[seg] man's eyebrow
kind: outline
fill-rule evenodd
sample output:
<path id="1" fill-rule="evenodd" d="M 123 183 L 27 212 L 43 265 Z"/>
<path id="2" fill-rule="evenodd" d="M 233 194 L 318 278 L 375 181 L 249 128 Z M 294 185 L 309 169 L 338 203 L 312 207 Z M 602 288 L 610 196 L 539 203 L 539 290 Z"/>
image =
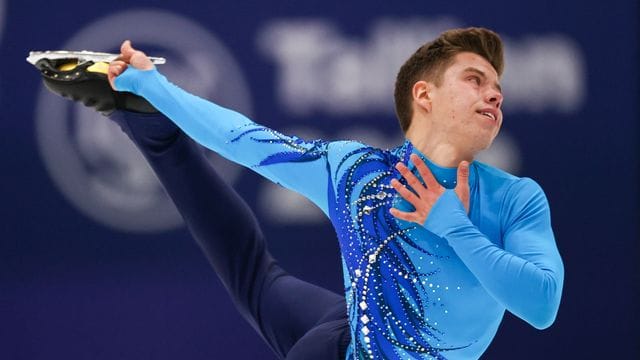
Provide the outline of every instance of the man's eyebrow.
<path id="1" fill-rule="evenodd" d="M 477 74 L 483 78 L 484 79 L 488 78 L 487 77 L 486 74 L 482 71 L 474 67 L 466 67 L 468 68 L 464 69 L 464 72 L 472 72 Z M 494 82 L 494 87 L 501 93 L 502 93 L 502 89 L 500 84 L 496 82 L 495 84 Z"/>

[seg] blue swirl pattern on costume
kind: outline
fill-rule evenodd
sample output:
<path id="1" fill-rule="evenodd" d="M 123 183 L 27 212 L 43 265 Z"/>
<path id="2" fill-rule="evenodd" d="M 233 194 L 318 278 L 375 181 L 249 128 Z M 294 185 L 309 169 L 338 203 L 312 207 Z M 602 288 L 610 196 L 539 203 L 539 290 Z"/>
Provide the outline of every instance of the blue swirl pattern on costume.
<path id="1" fill-rule="evenodd" d="M 310 199 L 329 216 L 336 231 L 342 256 L 345 293 L 352 335 L 347 357 L 359 359 L 475 359 L 484 352 L 495 334 L 506 309 L 537 328 L 546 328 L 554 321 L 559 305 L 564 273 L 551 228 L 548 203 L 541 188 L 531 179 L 517 177 L 476 161 L 470 165 L 470 212 L 466 211 L 452 189 L 456 186 L 456 169 L 439 167 L 424 156 L 407 141 L 395 149 L 381 150 L 353 141 L 307 141 L 283 134 L 255 123 L 242 115 L 190 94 L 172 84 L 156 71 L 140 71 L 130 68 L 115 80 L 117 88 L 143 96 L 199 143 Z M 407 163 L 412 152 L 421 155 L 440 184 L 447 189 L 433 207 L 425 224 L 408 223 L 394 218 L 388 211 L 392 207 L 411 212 L 413 207 L 397 195 L 388 183 L 394 178 L 404 181 L 393 167 L 399 161 Z"/>

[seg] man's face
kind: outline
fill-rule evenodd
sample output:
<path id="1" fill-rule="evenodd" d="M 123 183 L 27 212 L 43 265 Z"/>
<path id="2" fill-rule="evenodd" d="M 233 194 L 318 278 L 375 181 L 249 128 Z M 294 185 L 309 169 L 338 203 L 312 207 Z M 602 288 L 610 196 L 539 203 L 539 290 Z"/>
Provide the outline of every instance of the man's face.
<path id="1" fill-rule="evenodd" d="M 443 75 L 441 85 L 432 88 L 430 94 L 434 128 L 431 130 L 441 132 L 447 142 L 474 154 L 490 146 L 501 126 L 503 118 L 501 107 L 503 99 L 497 73 L 490 63 L 482 57 L 473 53 L 466 52 L 455 55 L 453 64 L 448 67 Z"/>

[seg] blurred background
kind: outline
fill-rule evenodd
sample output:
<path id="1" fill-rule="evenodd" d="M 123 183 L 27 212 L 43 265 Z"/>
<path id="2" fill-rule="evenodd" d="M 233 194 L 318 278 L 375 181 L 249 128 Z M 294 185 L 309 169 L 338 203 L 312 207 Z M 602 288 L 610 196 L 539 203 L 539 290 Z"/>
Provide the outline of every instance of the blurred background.
<path id="1" fill-rule="evenodd" d="M 543 186 L 551 204 L 553 225 L 566 270 L 564 294 L 557 320 L 551 328 L 539 332 L 508 313 L 484 359 L 639 359 L 638 330 L 638 180 L 638 1 L 587 1 L 569 0 L 518 2 L 504 0 L 428 2 L 350 1 L 278 1 L 262 2 L 139 0 L 120 5 L 110 2 L 0 0 L 1 183 L 0 270 L 0 359 L 274 359 L 264 342 L 239 316 L 172 205 L 135 148 L 118 128 L 93 112 L 46 92 L 35 69 L 24 60 L 30 50 L 88 50 L 114 52 L 126 37 L 149 54 L 168 58 L 160 70 L 186 89 L 247 114 L 266 126 L 308 138 L 354 138 L 387 148 L 401 141 L 392 103 L 393 81 L 398 67 L 418 46 L 450 27 L 485 26 L 499 32 L 506 42 L 505 119 L 501 135 L 481 159 L 518 175 L 532 177 Z M 272 251 L 286 269 L 304 279 L 342 293 L 338 248 L 333 229 L 318 210 L 302 199 L 212 155 L 211 160 L 257 212 Z"/>

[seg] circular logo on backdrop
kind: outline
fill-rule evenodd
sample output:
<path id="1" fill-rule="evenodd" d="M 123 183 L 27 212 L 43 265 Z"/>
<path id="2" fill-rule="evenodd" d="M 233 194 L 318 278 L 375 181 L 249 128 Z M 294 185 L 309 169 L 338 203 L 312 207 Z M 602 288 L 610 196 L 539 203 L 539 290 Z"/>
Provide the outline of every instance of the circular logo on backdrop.
<path id="1" fill-rule="evenodd" d="M 36 136 L 45 165 L 56 186 L 67 199 L 83 213 L 98 222 L 119 230 L 135 232 L 155 232 L 171 229 L 183 224 L 180 216 L 141 154 L 117 125 L 93 110 L 51 94 L 43 86 L 39 94 L 36 111 Z M 137 10 L 118 13 L 98 20 L 83 29 L 62 46 L 63 50 L 88 50 L 110 52 L 118 52 L 121 41 L 131 38 L 133 45 L 150 55 L 167 57 L 167 64 L 159 66 L 159 70 L 175 83 L 188 91 L 249 115 L 251 110 L 248 88 L 239 66 L 225 46 L 210 32 L 188 19 L 168 12 L 153 10 Z M 210 152 L 210 160 L 227 181 L 232 182 L 241 169 Z"/>

